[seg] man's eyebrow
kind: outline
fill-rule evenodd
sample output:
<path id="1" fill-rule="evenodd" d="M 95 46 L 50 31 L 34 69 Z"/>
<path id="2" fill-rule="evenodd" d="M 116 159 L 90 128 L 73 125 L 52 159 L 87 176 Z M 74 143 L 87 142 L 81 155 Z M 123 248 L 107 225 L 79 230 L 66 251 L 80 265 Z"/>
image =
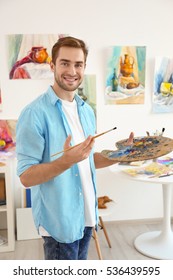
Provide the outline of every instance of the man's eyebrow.
<path id="1" fill-rule="evenodd" d="M 66 59 L 60 59 L 60 62 L 72 62 L 70 60 Z M 75 63 L 79 63 L 84 64 L 84 61 L 75 61 Z"/>
<path id="2" fill-rule="evenodd" d="M 65 62 L 70 62 L 70 60 L 64 59 L 60 59 L 60 61 Z"/>

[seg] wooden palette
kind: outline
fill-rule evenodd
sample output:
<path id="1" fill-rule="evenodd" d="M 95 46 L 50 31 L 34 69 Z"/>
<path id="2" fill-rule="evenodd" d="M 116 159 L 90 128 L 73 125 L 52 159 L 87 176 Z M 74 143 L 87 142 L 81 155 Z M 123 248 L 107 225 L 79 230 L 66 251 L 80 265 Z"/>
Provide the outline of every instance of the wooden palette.
<path id="1" fill-rule="evenodd" d="M 103 150 L 101 153 L 103 156 L 112 160 L 120 162 L 129 162 L 145 160 L 154 159 L 160 157 L 169 153 L 173 151 L 173 139 L 161 136 L 148 136 L 146 137 L 138 137 L 134 138 L 133 143 L 132 145 L 128 145 L 126 144 L 128 139 L 126 139 L 119 141 L 115 143 L 117 150 Z"/>

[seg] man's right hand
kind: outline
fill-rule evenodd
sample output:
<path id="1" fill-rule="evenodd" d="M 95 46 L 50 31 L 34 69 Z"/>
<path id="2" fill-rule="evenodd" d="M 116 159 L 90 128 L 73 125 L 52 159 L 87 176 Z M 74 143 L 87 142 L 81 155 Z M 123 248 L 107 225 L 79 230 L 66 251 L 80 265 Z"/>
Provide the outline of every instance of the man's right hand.
<path id="1" fill-rule="evenodd" d="M 66 140 L 64 144 L 64 150 L 68 150 L 66 151 L 64 151 L 64 153 L 62 157 L 67 161 L 72 164 L 72 165 L 85 159 L 89 156 L 94 145 L 95 140 L 94 139 L 92 136 L 88 136 L 86 140 L 77 145 L 72 148 L 71 148 L 70 144 L 71 140 L 71 135 L 69 135 Z M 70 148 L 72 149 L 69 149 Z"/>

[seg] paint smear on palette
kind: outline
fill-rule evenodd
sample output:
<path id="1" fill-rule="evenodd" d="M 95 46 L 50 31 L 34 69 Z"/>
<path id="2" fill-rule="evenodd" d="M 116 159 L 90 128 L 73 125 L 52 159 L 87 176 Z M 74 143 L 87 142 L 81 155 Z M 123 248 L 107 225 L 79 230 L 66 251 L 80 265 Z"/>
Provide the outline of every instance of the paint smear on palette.
<path id="1" fill-rule="evenodd" d="M 151 159 L 160 157 L 161 156 L 167 154 L 173 150 L 173 139 L 161 136 L 152 136 L 148 137 L 140 137 L 134 138 L 133 145 L 127 146 L 126 144 L 128 139 L 122 140 L 116 143 L 117 150 L 113 151 L 106 150 L 102 151 L 102 155 L 110 159 L 118 161 L 127 161 L 127 162 L 143 160 Z"/>

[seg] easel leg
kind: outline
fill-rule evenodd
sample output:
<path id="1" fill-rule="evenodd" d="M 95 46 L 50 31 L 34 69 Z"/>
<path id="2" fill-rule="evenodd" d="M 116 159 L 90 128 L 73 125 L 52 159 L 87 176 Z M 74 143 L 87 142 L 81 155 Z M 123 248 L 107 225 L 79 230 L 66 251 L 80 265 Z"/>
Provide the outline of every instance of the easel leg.
<path id="1" fill-rule="evenodd" d="M 99 242 L 97 233 L 94 227 L 93 229 L 93 233 L 95 241 L 97 252 L 100 260 L 104 259 L 102 257 L 102 256 Z"/>
<path id="2" fill-rule="evenodd" d="M 101 217 L 99 216 L 100 223 L 105 235 L 107 242 L 109 246 L 109 248 L 111 248 L 111 244 L 107 233 L 106 229 L 104 225 L 104 223 Z"/>

